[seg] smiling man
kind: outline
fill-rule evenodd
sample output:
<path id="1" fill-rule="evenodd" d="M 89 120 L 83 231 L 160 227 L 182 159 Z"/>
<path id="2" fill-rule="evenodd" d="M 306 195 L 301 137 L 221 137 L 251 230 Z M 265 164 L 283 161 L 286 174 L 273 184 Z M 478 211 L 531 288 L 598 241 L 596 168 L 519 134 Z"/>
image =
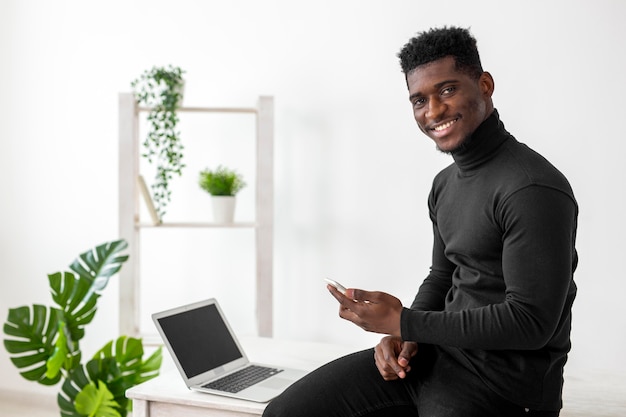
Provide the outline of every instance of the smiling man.
<path id="1" fill-rule="evenodd" d="M 340 304 L 340 316 L 366 330 L 386 335 L 374 349 L 358 352 L 325 365 L 291 387 L 267 407 L 264 416 L 370 416 L 474 417 L 559 416 L 564 367 L 570 347 L 571 309 L 577 291 L 572 277 L 578 261 L 575 247 L 578 207 L 570 186 L 565 177 L 543 157 L 515 139 L 506 129 L 493 105 L 494 79 L 482 68 L 474 37 L 465 29 L 453 27 L 427 30 L 409 41 L 399 54 L 416 122 L 423 133 L 434 141 L 438 150 L 450 154 L 455 161 L 436 176 L 427 202 L 433 227 L 432 265 L 411 306 L 406 308 L 393 295 L 350 288 L 343 294 L 330 285 L 328 289 Z"/>

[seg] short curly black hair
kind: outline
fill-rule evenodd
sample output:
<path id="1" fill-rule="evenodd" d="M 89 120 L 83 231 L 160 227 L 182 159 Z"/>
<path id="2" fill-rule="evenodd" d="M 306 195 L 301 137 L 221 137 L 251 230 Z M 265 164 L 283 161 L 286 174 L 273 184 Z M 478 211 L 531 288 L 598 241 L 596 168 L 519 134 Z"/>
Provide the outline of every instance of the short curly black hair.
<path id="1" fill-rule="evenodd" d="M 475 39 L 470 33 L 468 29 L 455 27 L 445 27 L 441 28 L 433 28 L 427 31 L 420 32 L 405 45 L 398 54 L 402 70 L 405 76 L 420 66 L 451 55 L 455 60 L 457 69 L 476 79 L 480 77 L 483 71 Z"/>

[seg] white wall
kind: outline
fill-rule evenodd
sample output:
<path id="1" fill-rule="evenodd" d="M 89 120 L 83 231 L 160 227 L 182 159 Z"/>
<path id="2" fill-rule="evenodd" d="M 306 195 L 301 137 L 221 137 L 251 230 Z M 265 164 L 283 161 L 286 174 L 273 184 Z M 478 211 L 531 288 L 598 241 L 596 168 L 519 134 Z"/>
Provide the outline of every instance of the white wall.
<path id="1" fill-rule="evenodd" d="M 181 1 L 81 1 L 5 0 L 0 3 L 0 189 L 4 192 L 0 212 L 1 247 L 0 314 L 4 321 L 8 308 L 37 303 L 51 304 L 45 275 L 64 269 L 78 253 L 117 236 L 117 93 L 129 90 L 129 82 L 152 65 L 176 64 L 187 71 L 187 104 L 204 106 L 253 105 L 260 93 L 276 96 L 275 336 L 367 346 L 379 339 L 338 318 L 336 305 L 320 279 L 327 275 L 352 286 L 389 291 L 409 304 L 429 265 L 431 237 L 425 199 L 434 173 L 449 163 L 414 125 L 396 53 L 415 32 L 440 24 L 470 26 L 477 37 L 484 65 L 496 79 L 495 103 L 507 127 L 516 137 L 545 155 L 569 177 L 580 203 L 578 293 L 574 309 L 572 367 L 625 370 L 626 316 L 622 298 L 626 285 L 620 263 L 624 250 L 624 171 L 619 160 L 625 149 L 622 126 L 626 65 L 624 50 L 626 3 L 617 0 L 523 1 L 328 1 L 304 2 L 283 0 Z M 204 237 L 171 237 L 186 243 L 183 249 L 168 251 L 167 240 L 154 244 L 151 266 L 169 252 L 170 265 L 179 265 L 178 276 L 150 275 L 148 310 L 185 300 L 218 294 L 236 328 L 243 334 L 254 330 L 251 279 L 248 275 L 230 289 L 211 283 L 211 273 L 202 266 L 213 258 L 196 249 Z M 113 282 L 103 295 L 97 318 L 87 329 L 86 355 L 117 334 L 117 282 Z M 46 390 L 20 378 L 3 348 L 0 352 L 0 389 Z M 190 155 L 189 164 L 204 165 L 221 153 L 219 149 L 207 156 Z M 178 184 L 180 191 L 196 179 L 195 165 Z M 251 258 L 247 254 L 234 271 L 250 272 Z M 182 282 L 182 293 L 168 299 L 176 282 Z M 220 274 L 234 274 L 227 266 Z"/>

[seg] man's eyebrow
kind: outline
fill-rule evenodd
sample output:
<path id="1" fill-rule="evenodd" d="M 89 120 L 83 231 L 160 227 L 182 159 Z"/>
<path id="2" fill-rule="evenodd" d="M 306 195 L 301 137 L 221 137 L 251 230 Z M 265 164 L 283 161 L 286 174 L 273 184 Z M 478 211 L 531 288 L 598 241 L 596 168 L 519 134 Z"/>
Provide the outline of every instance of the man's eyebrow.
<path id="1" fill-rule="evenodd" d="M 434 85 L 434 88 L 438 90 L 439 89 L 448 84 L 451 84 L 458 83 L 458 80 L 454 79 L 448 79 L 450 80 L 445 80 L 438 83 Z M 418 97 L 422 97 L 424 93 L 418 92 L 414 93 L 409 96 L 409 100 L 412 101 L 416 98 Z"/>
<path id="2" fill-rule="evenodd" d="M 458 83 L 458 80 L 454 79 L 450 79 L 452 80 L 446 80 L 439 83 L 435 84 L 435 88 L 438 89 L 444 86 L 444 85 Z"/>

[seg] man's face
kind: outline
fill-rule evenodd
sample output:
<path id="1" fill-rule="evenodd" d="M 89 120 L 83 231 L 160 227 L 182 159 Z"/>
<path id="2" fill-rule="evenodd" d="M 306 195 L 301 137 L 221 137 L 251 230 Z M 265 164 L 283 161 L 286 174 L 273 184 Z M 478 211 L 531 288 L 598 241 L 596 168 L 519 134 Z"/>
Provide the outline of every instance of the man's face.
<path id="1" fill-rule="evenodd" d="M 450 153 L 458 149 L 486 118 L 490 115 L 493 110 L 491 99 L 494 87 L 493 78 L 486 72 L 477 80 L 456 69 L 454 57 L 446 57 L 418 67 L 407 75 L 407 81 L 410 99 L 414 112 L 414 116 L 420 129 L 429 137 L 435 141 L 437 148 L 443 152 Z"/>

